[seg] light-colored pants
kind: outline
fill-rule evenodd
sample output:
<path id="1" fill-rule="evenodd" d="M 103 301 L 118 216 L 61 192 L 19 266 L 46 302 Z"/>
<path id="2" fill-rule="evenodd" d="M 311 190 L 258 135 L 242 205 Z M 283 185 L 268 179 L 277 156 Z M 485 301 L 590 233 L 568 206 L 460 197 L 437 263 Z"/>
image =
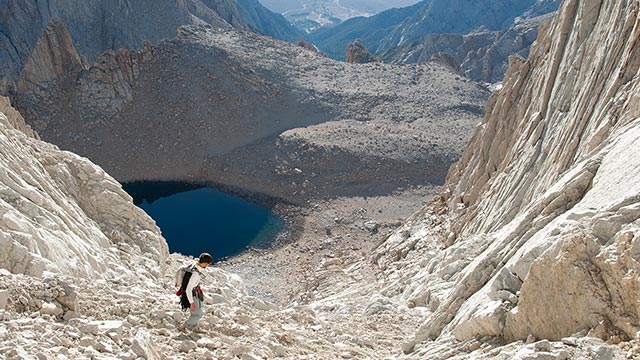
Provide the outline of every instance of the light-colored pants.
<path id="1" fill-rule="evenodd" d="M 198 322 L 202 317 L 203 316 L 202 303 L 200 299 L 195 296 L 194 297 L 194 301 L 196 308 L 195 312 L 190 313 L 190 317 L 186 320 L 185 325 L 187 328 L 191 329 L 197 326 Z"/>

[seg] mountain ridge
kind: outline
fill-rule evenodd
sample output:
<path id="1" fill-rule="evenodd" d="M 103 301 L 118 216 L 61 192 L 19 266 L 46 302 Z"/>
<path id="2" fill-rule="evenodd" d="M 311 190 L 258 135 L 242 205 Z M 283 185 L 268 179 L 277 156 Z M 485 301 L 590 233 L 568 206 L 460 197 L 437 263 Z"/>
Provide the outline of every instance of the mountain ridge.
<path id="1" fill-rule="evenodd" d="M 412 63 L 418 57 L 419 61 L 429 61 L 432 54 L 440 52 L 447 52 L 461 64 L 468 62 L 466 73 L 477 81 L 497 82 L 501 79 L 507 66 L 507 57 L 515 53 L 526 54 L 528 47 L 535 39 L 535 29 L 542 19 L 530 30 L 521 29 L 526 21 L 552 12 L 559 6 L 560 0 L 538 0 L 498 2 L 473 2 L 464 0 L 452 2 L 436 0 L 426 0 L 407 8 L 390 10 L 368 18 L 355 18 L 330 28 L 321 29 L 310 34 L 310 40 L 322 51 L 334 59 L 344 60 L 344 51 L 349 43 L 360 37 L 369 51 L 384 60 L 394 63 Z M 484 41 L 496 41 L 491 45 L 474 44 L 480 33 L 486 33 Z M 461 46 L 456 45 L 460 36 L 472 39 Z M 468 53 L 456 54 L 464 49 Z M 534 31 L 534 36 L 526 35 Z"/>
<path id="2" fill-rule="evenodd" d="M 244 0 L 239 7 L 235 0 L 189 0 L 177 2 L 123 1 L 117 3 L 92 0 L 79 3 L 66 0 L 52 2 L 48 0 L 41 2 L 34 0 L 21 1 L 15 0 L 2 0 L 0 8 L 0 26 L 3 30 L 0 39 L 0 78 L 10 74 L 16 81 L 22 66 L 30 54 L 37 40 L 51 18 L 58 17 L 65 23 L 80 52 L 92 60 L 101 53 L 109 49 L 116 51 L 122 48 L 139 48 L 146 39 L 154 43 L 161 39 L 175 37 L 177 26 L 192 24 L 207 24 L 218 27 L 236 27 L 242 29 L 259 31 L 268 35 L 279 36 L 292 42 L 300 40 L 301 34 L 287 23 L 282 16 L 269 12 L 256 1 Z M 261 17 L 257 17 L 250 9 L 254 9 Z M 139 15 L 146 12 L 146 21 Z"/>
<path id="3" fill-rule="evenodd" d="M 508 57 L 514 55 L 528 57 L 530 45 L 535 41 L 538 33 L 537 29 L 543 22 L 548 21 L 553 17 L 553 13 L 543 15 L 520 21 L 509 28 L 498 31 L 479 30 L 469 34 L 435 34 L 427 35 L 413 43 L 384 50 L 377 55 L 386 63 L 405 64 L 430 61 L 434 55 L 443 52 L 449 54 L 463 73 L 472 80 L 493 83 L 501 82 L 508 67 Z"/>

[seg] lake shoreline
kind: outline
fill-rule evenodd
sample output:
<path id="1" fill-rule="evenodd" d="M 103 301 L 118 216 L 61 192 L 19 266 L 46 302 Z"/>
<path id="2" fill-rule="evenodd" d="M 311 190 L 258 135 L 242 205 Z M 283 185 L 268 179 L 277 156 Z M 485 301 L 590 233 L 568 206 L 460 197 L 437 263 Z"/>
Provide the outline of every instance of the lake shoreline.
<path id="1" fill-rule="evenodd" d="M 315 275 L 325 264 L 336 262 L 347 264 L 367 258 L 373 249 L 398 228 L 403 221 L 417 211 L 436 195 L 436 186 L 428 185 L 399 190 L 391 194 L 374 196 L 327 197 L 307 200 L 305 204 L 297 204 L 278 198 L 233 187 L 210 183 L 190 183 L 190 185 L 213 189 L 266 208 L 283 220 L 283 226 L 271 241 L 263 246 L 248 246 L 238 254 L 228 256 L 216 261 L 215 266 L 239 275 L 244 279 L 250 294 L 267 301 L 283 305 L 294 302 L 307 303 L 316 285 Z M 373 277 L 378 270 L 371 267 L 370 273 Z"/>
<path id="2" fill-rule="evenodd" d="M 216 262 L 235 256 L 251 248 L 266 249 L 278 247 L 296 239 L 302 214 L 300 207 L 280 199 L 232 188 L 193 182 L 163 181 L 140 181 L 123 184 L 123 189 L 133 198 L 134 204 L 146 212 L 158 225 L 172 252 L 194 257 L 203 252 L 210 252 Z"/>
<path id="3" fill-rule="evenodd" d="M 286 305 L 296 302 L 300 304 L 310 301 L 309 294 L 313 294 L 313 288 L 318 286 L 315 275 L 327 265 L 336 262 L 346 264 L 368 258 L 372 250 L 398 228 L 404 220 L 420 209 L 436 195 L 436 187 L 427 185 L 398 191 L 391 194 L 371 197 L 340 197 L 311 200 L 304 206 L 286 205 L 276 205 L 273 211 L 289 220 L 288 229 L 293 232 L 269 248 L 251 248 L 216 264 L 220 268 L 239 275 L 245 281 L 250 295 L 281 305 Z M 369 270 L 372 275 L 378 271 L 373 268 Z M 367 227 L 365 223 L 376 224 Z"/>

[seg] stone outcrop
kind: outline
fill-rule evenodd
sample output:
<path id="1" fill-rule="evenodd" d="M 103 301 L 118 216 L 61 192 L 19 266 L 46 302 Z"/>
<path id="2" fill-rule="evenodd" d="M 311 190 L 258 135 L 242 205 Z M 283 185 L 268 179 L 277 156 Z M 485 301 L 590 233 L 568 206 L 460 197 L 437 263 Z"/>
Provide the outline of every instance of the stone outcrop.
<path id="1" fill-rule="evenodd" d="M 153 49 L 150 43 L 145 41 L 141 49 L 136 51 L 132 50 L 121 49 L 117 51 L 109 50 L 97 57 L 95 62 L 87 68 L 90 77 L 92 81 L 88 81 L 82 84 L 83 85 L 87 100 L 105 111 L 120 110 L 124 104 L 133 100 L 133 87 L 140 74 L 140 70 L 144 62 L 150 62 L 153 58 Z M 95 86 L 98 84 L 105 84 L 107 88 L 104 86 Z"/>
<path id="2" fill-rule="evenodd" d="M 29 118 L 38 107 L 48 109 L 49 114 L 59 114 L 64 113 L 69 104 L 81 104 L 90 108 L 84 115 L 99 114 L 104 117 L 114 116 L 122 107 L 133 99 L 133 85 L 139 74 L 142 63 L 151 61 L 153 57 L 153 49 L 149 42 L 145 41 L 141 49 L 137 51 L 122 49 L 117 51 L 109 50 L 98 56 L 92 64 L 87 64 L 85 57 L 79 55 L 64 24 L 59 18 L 54 18 L 48 25 L 21 72 L 17 88 L 12 94 L 18 100 L 35 103 L 39 106 L 22 110 Z M 48 132 L 59 131 L 56 127 L 51 127 L 50 117 L 46 117 L 32 123 L 37 127 Z M 76 87 L 72 95 L 63 101 L 53 101 L 49 99 L 59 96 L 61 89 Z"/>
<path id="3" fill-rule="evenodd" d="M 58 89 L 77 85 L 79 93 L 73 102 L 90 103 L 95 112 L 112 115 L 120 109 L 127 102 L 132 100 L 132 86 L 139 73 L 140 64 L 145 61 L 150 61 L 153 55 L 152 47 L 148 41 L 144 42 L 141 50 L 135 51 L 121 49 L 117 51 L 109 50 L 97 57 L 94 63 L 87 65 L 85 57 L 79 55 L 64 24 L 60 18 L 52 18 L 36 45 L 21 72 L 17 87 L 13 86 L 11 78 L 7 76 L 3 82 L 6 94 L 14 97 L 18 94 L 27 94 L 31 98 L 41 98 L 49 96 Z M 48 108 L 53 112 L 62 110 L 67 104 L 48 102 L 40 105 Z M 50 125 L 47 119 L 43 119 L 42 123 L 38 125 L 42 129 Z M 88 74 L 93 81 L 87 82 L 84 74 Z M 30 113 L 26 108 L 25 113 Z"/>
<path id="4" fill-rule="evenodd" d="M 80 276 L 114 278 L 120 278 L 127 261 L 141 261 L 141 267 L 149 277 L 158 274 L 157 266 L 168 254 L 167 246 L 154 222 L 141 210 L 133 205 L 130 198 L 113 179 L 100 168 L 83 158 L 36 139 L 34 134 L 10 106 L 5 98 L 0 98 L 0 139 L 3 151 L 0 157 L 0 196 L 0 242 L 3 250 L 0 256 L 0 266 L 13 272 L 39 276 L 45 271 Z"/>
<path id="5" fill-rule="evenodd" d="M 375 258 L 390 280 L 387 293 L 390 297 L 424 307 L 428 310 L 421 327 L 416 331 L 413 351 L 426 358 L 431 345 L 419 343 L 433 338 L 438 342 L 451 336 L 460 341 L 495 337 L 508 341 L 532 339 L 560 340 L 571 335 L 598 337 L 614 343 L 636 339 L 639 329 L 638 298 L 640 191 L 636 180 L 640 173 L 634 144 L 640 135 L 640 59 L 639 2 L 623 0 L 569 1 L 564 2 L 553 21 L 543 26 L 528 60 L 512 56 L 502 91 L 492 94 L 485 115 L 462 158 L 450 171 L 441 197 L 412 218 L 376 252 Z"/>
<path id="6" fill-rule="evenodd" d="M 359 64 L 375 62 L 378 60 L 372 55 L 371 55 L 360 39 L 356 39 L 355 41 L 349 44 L 346 50 L 346 62 L 352 64 Z"/>
<path id="7" fill-rule="evenodd" d="M 0 96 L 0 113 L 4 114 L 4 117 L 2 118 L 2 122 L 6 127 L 15 129 L 21 132 L 27 136 L 36 139 L 40 139 L 38 134 L 28 125 L 25 123 L 24 119 L 20 113 L 12 107 L 9 98 Z"/>
<path id="8" fill-rule="evenodd" d="M 16 96 L 15 95 L 17 91 L 17 87 L 12 77 L 8 75 L 4 77 L 0 83 L 0 95 L 6 97 Z"/>
<path id="9" fill-rule="evenodd" d="M 24 91 L 32 87 L 39 87 L 46 91 L 48 84 L 70 74 L 74 75 L 83 70 L 83 65 L 80 57 L 76 50 L 70 35 L 60 18 L 54 17 L 48 24 L 42 35 L 38 40 L 30 56 L 24 66 L 20 75 L 18 85 L 18 90 Z"/>
<path id="10" fill-rule="evenodd" d="M 430 61 L 437 62 L 443 65 L 448 67 L 452 70 L 457 72 L 461 72 L 461 67 L 459 62 L 451 55 L 445 52 L 437 52 L 439 53 L 434 53 L 431 58 Z"/>

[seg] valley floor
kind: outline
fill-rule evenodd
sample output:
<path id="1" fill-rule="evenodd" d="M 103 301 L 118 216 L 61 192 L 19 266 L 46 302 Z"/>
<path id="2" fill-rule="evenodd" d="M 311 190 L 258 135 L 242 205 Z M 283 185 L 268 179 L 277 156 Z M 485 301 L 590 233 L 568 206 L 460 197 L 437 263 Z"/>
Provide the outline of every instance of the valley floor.
<path id="1" fill-rule="evenodd" d="M 436 188 L 431 185 L 402 190 L 385 196 L 365 197 L 343 197 L 309 202 L 305 208 L 286 208 L 280 212 L 294 224 L 288 239 L 281 245 L 269 250 L 253 249 L 216 265 L 225 270 L 240 275 L 248 286 L 250 294 L 283 305 L 294 301 L 305 302 L 311 299 L 301 299 L 301 293 L 315 286 L 316 278 L 314 274 L 318 268 L 326 268 L 336 264 L 349 263 L 368 259 L 372 250 L 401 225 L 404 220 L 424 206 L 427 201 L 435 195 Z M 371 268 L 371 277 L 377 271 Z"/>

